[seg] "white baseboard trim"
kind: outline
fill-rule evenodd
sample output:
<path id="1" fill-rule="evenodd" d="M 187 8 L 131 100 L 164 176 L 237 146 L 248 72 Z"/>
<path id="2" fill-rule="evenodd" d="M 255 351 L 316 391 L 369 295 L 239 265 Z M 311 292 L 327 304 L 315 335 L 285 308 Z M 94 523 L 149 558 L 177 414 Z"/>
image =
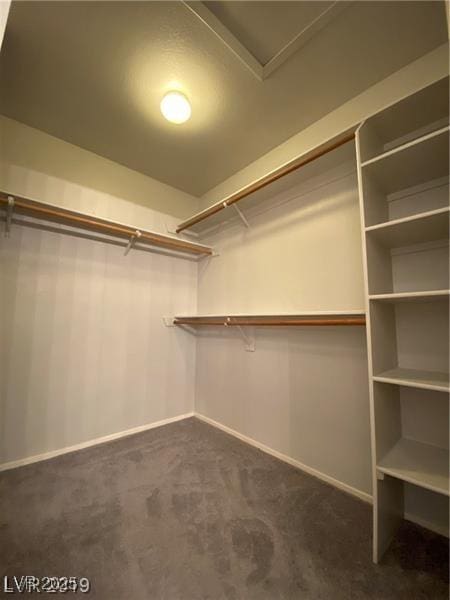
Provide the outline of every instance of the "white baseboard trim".
<path id="1" fill-rule="evenodd" d="M 0 472 L 51 459 L 55 457 L 101 444 L 152 429 L 193 417 L 205 422 L 246 443 L 323 481 L 368 503 L 372 503 L 372 496 L 304 464 L 226 426 L 197 412 L 188 413 L 165 419 L 104 436 L 78 444 L 21 459 L 0 464 Z M 421 519 L 412 514 L 406 513 L 404 518 L 448 538 L 449 532 L 445 529 L 427 521 Z"/>
<path id="2" fill-rule="evenodd" d="M 126 430 L 97 438 L 81 443 L 44 453 L 28 457 L 21 459 L 0 464 L 0 472 L 16 468 L 34 463 L 48 460 L 55 457 L 101 444 L 141 432 L 193 417 L 195 413 L 188 413 L 165 419 Z"/>
<path id="3" fill-rule="evenodd" d="M 355 488 L 317 470 L 305 465 L 294 459 L 277 451 L 214 420 L 199 413 L 195 412 L 194 416 L 200 420 L 205 422 L 272 456 L 297 468 L 321 480 L 370 504 L 373 504 L 373 500 L 372 495 Z M 445 537 L 449 537 L 449 531 L 443 527 L 431 522 L 422 519 L 411 513 L 405 513 L 404 518 L 416 524 Z"/>
<path id="4" fill-rule="evenodd" d="M 308 474 L 313 476 L 323 481 L 368 503 L 372 503 L 372 497 L 371 495 L 338 480 L 304 464 L 261 443 L 230 428 L 214 420 L 199 413 L 195 412 L 194 416 L 200 420 L 205 422 L 235 437 L 248 444 L 257 448 L 266 453 L 303 471 Z"/>

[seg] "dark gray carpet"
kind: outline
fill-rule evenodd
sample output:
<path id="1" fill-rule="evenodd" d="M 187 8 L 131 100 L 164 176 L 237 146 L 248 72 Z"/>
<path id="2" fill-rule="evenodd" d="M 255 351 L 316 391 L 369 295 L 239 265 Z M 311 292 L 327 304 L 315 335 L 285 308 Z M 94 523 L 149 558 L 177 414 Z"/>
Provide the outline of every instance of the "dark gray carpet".
<path id="1" fill-rule="evenodd" d="M 197 420 L 190 419 L 93 448 L 0 474 L 0 575 L 24 575 L 89 576 L 93 587 L 88 597 L 109 600 L 220 600 L 276 600 L 280 599 L 343 600 L 366 598 L 385 600 L 448 598 L 447 572 L 448 568 L 447 541 L 407 523 L 381 566 L 371 564 L 371 507 Z"/>

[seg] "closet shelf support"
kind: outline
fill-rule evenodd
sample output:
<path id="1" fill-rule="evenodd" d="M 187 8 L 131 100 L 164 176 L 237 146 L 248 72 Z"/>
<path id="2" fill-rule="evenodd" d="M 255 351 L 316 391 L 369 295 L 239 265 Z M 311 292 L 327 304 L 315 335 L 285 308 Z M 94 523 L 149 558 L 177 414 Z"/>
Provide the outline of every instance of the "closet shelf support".
<path id="1" fill-rule="evenodd" d="M 136 230 L 134 235 L 131 236 L 129 241 L 125 249 L 124 255 L 126 256 L 139 238 L 140 238 L 142 234 L 139 230 Z"/>
<path id="2" fill-rule="evenodd" d="M 227 317 L 223 324 L 225 327 L 232 326 L 236 327 L 240 334 L 240 335 L 244 342 L 246 351 L 255 352 L 255 342 L 254 337 L 250 337 L 244 332 L 243 328 L 230 317 Z"/>
<path id="3" fill-rule="evenodd" d="M 9 237 L 10 233 L 12 218 L 14 207 L 15 202 L 13 197 L 8 195 L 7 202 L 8 200 L 6 212 L 5 229 L 5 234 L 4 232 L 5 237 Z"/>
<path id="4" fill-rule="evenodd" d="M 236 204 L 234 204 L 232 205 L 243 224 L 246 228 L 250 228 L 249 222 L 248 221 L 243 213 L 240 209 Z"/>
<path id="5" fill-rule="evenodd" d="M 244 346 L 246 351 L 251 352 L 255 352 L 255 340 L 254 336 L 248 336 L 240 325 L 236 326 L 244 342 L 245 346 Z"/>

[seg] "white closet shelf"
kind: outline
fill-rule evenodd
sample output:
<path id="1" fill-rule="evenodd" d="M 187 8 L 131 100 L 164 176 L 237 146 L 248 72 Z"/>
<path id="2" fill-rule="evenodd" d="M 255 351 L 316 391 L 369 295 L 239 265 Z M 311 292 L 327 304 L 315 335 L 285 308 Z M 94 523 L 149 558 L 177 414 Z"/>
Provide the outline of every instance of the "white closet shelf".
<path id="1" fill-rule="evenodd" d="M 373 376 L 373 380 L 378 382 L 394 384 L 409 387 L 446 392 L 450 392 L 449 378 L 449 374 L 440 372 L 419 370 L 397 367 Z"/>
<path id="2" fill-rule="evenodd" d="M 333 159 L 346 160 L 351 159 L 354 155 L 354 132 L 354 127 L 310 150 L 293 161 L 239 190 L 220 201 L 197 213 L 178 225 L 175 232 L 179 233 L 188 229 L 195 233 L 202 234 L 215 227 L 234 219 L 239 212 L 239 207 L 245 210 L 253 208 L 272 195 L 286 190 L 295 183 L 306 180 L 314 173 L 319 172 L 328 159 L 328 153 Z M 310 166 L 319 159 L 318 164 L 314 167 Z M 342 152 L 334 152 L 342 147 Z M 239 215 L 241 219 L 245 220 L 245 216 Z"/>
<path id="3" fill-rule="evenodd" d="M 374 179 L 386 195 L 415 186 L 422 183 L 448 176 L 449 150 L 449 127 L 445 127 L 433 132 L 362 163 L 363 175 Z"/>
<path id="4" fill-rule="evenodd" d="M 439 240 L 448 239 L 449 233 L 449 219 L 450 211 L 449 207 L 445 207 L 371 226 L 365 229 L 367 235 L 369 235 L 382 245 L 392 248 Z"/>
<path id="5" fill-rule="evenodd" d="M 446 289 L 444 290 L 421 291 L 411 292 L 398 292 L 383 294 L 369 295 L 369 300 L 392 303 L 403 302 L 418 302 L 441 301 L 449 300 L 450 294 L 450 290 Z"/>
<path id="6" fill-rule="evenodd" d="M 365 311 L 340 312 L 334 311 L 323 311 L 298 314 L 272 314 L 258 315 L 252 314 L 216 315 L 176 316 L 173 320 L 173 325 L 206 326 L 306 326 L 365 326 Z"/>
<path id="7" fill-rule="evenodd" d="M 125 240 L 126 254 L 133 246 L 137 248 L 142 245 L 193 256 L 209 256 L 213 254 L 212 248 L 175 237 L 166 235 L 119 222 L 72 210 L 48 203 L 19 196 L 8 192 L 0 191 L 0 208 L 5 210 L 5 219 L 8 232 L 11 224 L 28 225 L 26 220 L 12 220 L 13 215 L 29 216 L 37 220 L 42 224 L 48 222 L 66 226 L 66 229 L 59 228 L 60 233 L 74 234 L 68 227 L 85 230 Z"/>
<path id="8" fill-rule="evenodd" d="M 395 445 L 378 463 L 377 468 L 378 473 L 382 473 L 444 495 L 449 495 L 449 459 L 448 450 L 408 439 L 402 438 Z"/>

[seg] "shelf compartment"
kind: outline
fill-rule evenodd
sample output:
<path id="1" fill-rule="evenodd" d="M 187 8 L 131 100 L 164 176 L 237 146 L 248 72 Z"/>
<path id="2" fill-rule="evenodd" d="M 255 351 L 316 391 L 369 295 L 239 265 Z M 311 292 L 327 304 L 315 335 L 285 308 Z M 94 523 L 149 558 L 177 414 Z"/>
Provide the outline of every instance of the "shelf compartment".
<path id="1" fill-rule="evenodd" d="M 449 247 L 448 240 L 440 240 L 396 248 L 391 248 L 380 243 L 375 236 L 370 235 L 366 237 L 367 247 L 369 297 L 387 297 L 391 294 L 426 293 L 430 291 L 430 294 L 439 290 L 446 290 L 450 287 L 449 274 Z M 433 300 L 439 299 L 437 295 Z M 442 295 L 441 299 L 445 299 Z"/>
<path id="2" fill-rule="evenodd" d="M 448 372 L 449 356 L 448 338 L 449 316 L 449 300 L 445 298 L 440 301 L 422 302 L 370 302 L 371 336 L 373 375 L 377 377 L 387 377 L 386 373 L 393 377 L 405 375 L 407 369 L 412 379 L 416 370 L 416 376 L 420 380 L 420 372 L 426 372 L 423 379 L 429 376 L 436 386 L 443 386 L 442 378 L 439 374 Z"/>
<path id="3" fill-rule="evenodd" d="M 441 494 L 449 496 L 449 463 L 448 450 L 413 440 L 402 438 L 396 443 L 378 463 L 377 468 L 378 472 Z"/>
<path id="4" fill-rule="evenodd" d="M 396 368 L 385 371 L 373 376 L 374 381 L 421 389 L 443 392 L 450 392 L 449 377 L 449 373 L 426 371 L 396 367 Z"/>
<path id="5" fill-rule="evenodd" d="M 361 168 L 364 203 L 364 215 L 366 227 L 403 217 L 410 216 L 448 206 L 449 178 L 449 129 L 445 128 L 362 164 Z"/>
<path id="6" fill-rule="evenodd" d="M 385 194 L 378 188 L 376 183 L 368 177 L 363 177 L 364 210 L 365 226 L 369 227 L 408 217 L 410 217 L 449 206 L 449 175 L 439 178 L 389 194 Z"/>
<path id="7" fill-rule="evenodd" d="M 390 150 L 361 163 L 364 174 L 374 177 L 379 183 L 383 191 L 387 194 L 417 185 L 422 182 L 437 179 L 448 174 L 448 152 L 449 128 L 447 124 L 446 126 Z"/>
<path id="8" fill-rule="evenodd" d="M 446 77 L 423 89 L 375 115 L 367 120 L 361 130 L 361 144 L 362 160 L 366 161 L 371 158 L 436 129 L 448 123 L 449 103 L 449 79 Z"/>
<path id="9" fill-rule="evenodd" d="M 449 254 L 448 250 L 449 220 L 450 210 L 448 207 L 366 228 L 366 247 L 368 275 L 369 296 L 382 296 L 395 293 L 430 292 L 441 290 L 446 290 L 450 287 L 449 276 Z"/>
<path id="10" fill-rule="evenodd" d="M 449 239 L 449 221 L 450 209 L 446 207 L 434 210 L 372 226 L 366 228 L 366 234 L 383 246 L 390 248 L 396 248 L 433 241 Z"/>

